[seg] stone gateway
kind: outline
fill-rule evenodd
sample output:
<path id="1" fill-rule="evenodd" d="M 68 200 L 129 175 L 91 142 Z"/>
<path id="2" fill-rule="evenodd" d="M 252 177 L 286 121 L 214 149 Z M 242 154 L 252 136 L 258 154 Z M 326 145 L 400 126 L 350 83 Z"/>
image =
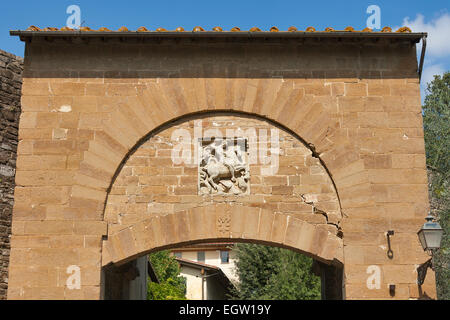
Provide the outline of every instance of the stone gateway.
<path id="1" fill-rule="evenodd" d="M 430 271 L 423 286 L 417 285 L 417 266 L 428 260 L 416 236 L 429 207 L 416 45 L 424 35 L 403 29 L 398 32 L 316 31 L 310 27 L 306 33 L 298 30 L 265 32 L 219 31 L 150 31 L 141 27 L 138 32 L 83 29 L 79 31 L 32 28 L 27 31 L 11 31 L 26 42 L 15 186 L 8 288 L 8 299 L 101 299 L 109 296 L 109 273 L 131 282 L 142 274 L 142 257 L 157 250 L 204 242 L 252 242 L 291 249 L 316 259 L 315 270 L 322 278 L 323 298 L 328 299 L 410 299 L 436 298 L 434 273 Z M 182 147 L 183 139 L 173 139 L 182 131 L 195 138 L 197 122 L 217 140 L 190 139 L 191 143 Z M 193 159 L 196 148 L 201 154 L 194 163 L 173 160 L 174 147 Z M 69 266 L 79 267 L 80 285 L 67 287 Z M 388 248 L 388 230 L 395 231 Z"/>

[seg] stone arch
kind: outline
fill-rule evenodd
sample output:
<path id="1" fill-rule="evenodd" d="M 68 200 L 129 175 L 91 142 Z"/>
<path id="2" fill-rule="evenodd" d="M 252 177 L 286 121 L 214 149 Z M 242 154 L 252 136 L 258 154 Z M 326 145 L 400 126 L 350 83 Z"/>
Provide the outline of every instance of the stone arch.
<path id="1" fill-rule="evenodd" d="M 280 213 L 295 215 L 315 224 L 323 224 L 335 234 L 341 233 L 340 225 L 342 216 L 335 186 L 326 169 L 314 155 L 310 147 L 292 133 L 282 128 L 277 135 L 280 145 L 279 170 L 270 177 L 261 173 L 261 165 L 257 164 L 249 168 L 251 177 L 249 183 L 250 193 L 240 195 L 214 196 L 199 195 L 199 190 L 197 185 L 198 173 L 197 165 L 174 164 L 170 155 L 174 148 L 172 134 L 181 129 L 194 134 L 193 127 L 199 116 L 189 118 L 185 117 L 178 122 L 172 122 L 146 137 L 130 152 L 117 170 L 112 183 L 108 190 L 103 219 L 109 224 L 108 233 L 114 233 L 141 219 L 145 219 L 152 214 L 172 213 L 192 207 L 204 206 L 212 203 L 230 202 L 270 209 Z M 229 112 L 221 113 L 202 113 L 201 121 L 205 120 L 205 131 L 212 128 L 221 130 L 220 131 L 239 128 L 244 135 L 248 128 L 257 130 L 278 128 L 271 123 L 256 117 Z M 257 144 L 249 149 L 257 150 Z"/>
<path id="2" fill-rule="evenodd" d="M 139 139 L 137 143 L 130 148 L 114 172 L 107 190 L 108 196 L 114 184 L 123 167 L 134 153 L 146 142 L 153 137 L 167 129 L 176 125 L 182 123 L 192 120 L 210 118 L 220 116 L 233 116 L 241 118 L 255 119 L 259 121 L 263 121 L 276 128 L 278 128 L 292 136 L 309 150 L 311 151 L 312 156 L 318 160 L 329 176 L 338 200 L 339 205 L 339 209 L 342 209 L 336 185 L 328 168 L 316 150 L 315 146 L 305 141 L 302 137 L 298 136 L 295 132 L 281 124 L 260 115 L 241 112 L 222 110 L 216 111 L 207 111 L 199 112 L 182 116 L 162 124 Z M 107 197 L 105 201 L 105 207 L 107 202 Z"/>
<path id="3" fill-rule="evenodd" d="M 111 263 L 118 265 L 148 253 L 179 245 L 206 241 L 210 240 L 219 241 L 252 242 L 278 246 L 298 251 L 322 262 L 328 264 L 343 265 L 343 242 L 341 238 L 323 228 L 306 222 L 292 216 L 278 213 L 265 209 L 255 207 L 227 204 L 214 204 L 209 206 L 192 208 L 187 210 L 165 215 L 156 215 L 132 225 L 109 236 L 103 247 L 102 265 L 105 266 Z"/>
<path id="4" fill-rule="evenodd" d="M 108 238 L 104 243 L 102 261 L 103 266 L 110 264 L 121 264 L 146 253 L 181 244 L 208 241 L 249 241 L 289 248 L 301 252 L 327 264 L 343 264 L 343 248 L 339 225 L 341 220 L 341 213 L 334 183 L 310 146 L 291 131 L 264 118 L 243 113 L 216 111 L 187 116 L 163 125 L 157 130 L 146 135 L 127 153 L 114 175 L 113 180 L 108 189 L 104 220 L 108 223 Z M 174 200 L 182 202 L 181 206 L 189 206 L 184 210 L 175 210 L 165 207 L 162 212 L 148 211 L 149 201 L 153 204 L 155 198 L 143 199 L 143 207 L 132 198 L 143 195 L 133 187 L 140 187 L 147 176 L 140 173 L 136 175 L 126 173 L 159 166 L 157 160 L 163 160 L 156 152 L 167 152 L 160 145 L 169 143 L 172 131 L 178 128 L 191 127 L 193 121 L 200 118 L 215 123 L 216 128 L 226 128 L 241 127 L 244 121 L 248 126 L 276 127 L 281 129 L 280 138 L 284 135 L 296 141 L 297 147 L 292 149 L 301 168 L 310 168 L 303 162 L 308 159 L 315 160 L 327 180 L 322 183 L 331 185 L 330 191 L 321 188 L 319 193 L 332 193 L 335 197 L 337 214 L 330 213 L 320 202 L 310 203 L 300 197 L 279 197 L 274 201 L 287 206 L 273 208 L 272 203 L 266 204 L 266 193 L 263 200 L 236 196 L 203 198 L 197 195 L 196 182 L 188 181 L 195 188 L 186 196 L 200 198 L 189 202 L 177 199 L 169 201 L 157 199 L 156 202 L 170 202 Z M 257 229 L 249 230 L 237 230 L 244 225 Z M 151 172 L 149 177 L 165 176 L 161 173 Z M 171 170 L 178 168 L 169 159 Z M 155 150 L 151 157 L 147 155 L 149 150 Z M 227 123 L 230 121 L 237 121 L 233 126 Z M 164 185 L 165 191 L 161 197 L 165 197 L 167 189 Z M 162 193 L 152 188 L 150 192 Z M 308 151 L 305 155 L 297 150 Z M 166 167 L 161 161 L 160 166 Z M 258 178 L 258 173 L 252 177 Z M 167 227 L 171 230 L 161 230 Z M 225 123 L 222 127 L 221 120 Z"/>
<path id="5" fill-rule="evenodd" d="M 102 219 L 111 185 L 121 166 L 132 152 L 155 131 L 187 117 L 227 112 L 260 118 L 284 128 L 303 141 L 327 170 L 339 198 L 341 212 L 344 217 L 349 213 L 362 210 L 369 211 L 376 206 L 373 189 L 366 170 L 364 160 L 360 157 L 359 146 L 354 145 L 347 129 L 341 127 L 343 121 L 338 111 L 337 96 L 331 95 L 331 84 L 322 82 L 317 85 L 325 92 L 311 92 L 311 81 L 275 79 L 171 79 L 167 78 L 143 83 L 129 91 L 120 91 L 116 95 L 102 99 L 98 107 L 107 109 L 111 113 L 96 129 L 85 150 L 71 190 L 69 206 L 90 214 L 95 210 L 95 216 Z"/>
<path id="6" fill-rule="evenodd" d="M 227 110 L 220 110 L 210 111 L 207 110 L 198 112 L 186 114 L 175 118 L 161 124 L 140 138 L 128 151 L 124 156 L 123 159 L 115 171 L 110 184 L 107 190 L 109 191 L 123 166 L 132 154 L 141 146 L 153 136 L 166 129 L 179 123 L 194 119 L 224 115 L 228 115 L 246 118 L 252 118 L 268 122 L 269 124 L 279 128 L 282 130 L 287 132 L 294 137 L 312 152 L 313 156 L 318 159 L 327 171 L 328 175 L 330 173 L 320 154 L 319 155 L 314 144 L 308 142 L 294 131 L 280 123 L 261 115 L 239 111 Z"/>
<path id="7" fill-rule="evenodd" d="M 95 207 L 100 215 L 105 206 L 107 195 L 122 165 L 137 148 L 153 134 L 181 120 L 191 117 L 221 113 L 237 114 L 254 117 L 265 120 L 288 131 L 305 144 L 326 169 L 333 182 L 342 209 L 346 207 L 352 208 L 362 203 L 367 207 L 367 198 L 373 197 L 367 175 L 364 171 L 364 162 L 360 157 L 356 147 L 351 143 L 345 130 L 339 130 L 339 121 L 331 116 L 328 109 L 321 103 L 307 103 L 303 106 L 300 102 L 308 98 L 297 99 L 295 106 L 300 108 L 298 112 L 294 112 L 292 117 L 286 119 L 287 110 L 280 113 L 276 116 L 249 112 L 244 108 L 217 109 L 213 110 L 209 108 L 200 110 L 189 103 L 190 109 L 183 113 L 185 108 L 178 109 L 178 114 L 171 112 L 169 106 L 167 110 L 158 109 L 148 91 L 144 90 L 136 97 L 119 98 L 118 106 L 109 119 L 104 124 L 101 130 L 95 131 L 94 138 L 90 141 L 80 164 L 80 168 L 75 177 L 75 184 L 72 189 L 71 198 L 76 205 L 82 207 L 86 206 Z M 355 199 L 354 186 L 363 197 Z M 159 99 L 163 99 L 164 95 L 159 91 Z M 299 90 L 293 90 L 299 95 Z"/>
<path id="8" fill-rule="evenodd" d="M 313 147 L 329 169 L 337 166 L 330 163 L 345 153 L 348 161 L 355 159 L 356 150 L 352 145 L 345 132 L 338 131 L 339 123 L 338 118 L 333 116 L 337 111 L 335 101 L 338 98 L 328 95 L 332 85 L 323 85 L 323 94 L 312 92 L 310 81 L 275 79 L 159 79 L 155 82 L 145 83 L 126 92 L 122 90 L 115 95 L 102 100 L 101 107 L 114 110 L 109 119 L 103 122 L 101 133 L 97 131 L 93 142 L 89 142 L 88 154 L 96 154 L 96 149 L 100 143 L 111 148 L 116 156 L 111 158 L 117 165 L 132 148 L 145 136 L 162 125 L 191 114 L 206 112 L 234 111 L 264 117 L 289 129 Z"/>

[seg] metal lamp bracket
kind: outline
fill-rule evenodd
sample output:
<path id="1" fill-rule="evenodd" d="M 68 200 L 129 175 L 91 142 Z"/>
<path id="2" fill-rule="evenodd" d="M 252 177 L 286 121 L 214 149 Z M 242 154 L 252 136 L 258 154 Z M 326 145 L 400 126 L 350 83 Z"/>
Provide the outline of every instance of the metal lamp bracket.
<path id="1" fill-rule="evenodd" d="M 432 258 L 430 258 L 430 259 L 421 265 L 417 268 L 418 278 L 418 285 L 422 285 L 424 282 L 427 272 L 428 268 L 434 269 L 433 268 L 432 262 Z"/>

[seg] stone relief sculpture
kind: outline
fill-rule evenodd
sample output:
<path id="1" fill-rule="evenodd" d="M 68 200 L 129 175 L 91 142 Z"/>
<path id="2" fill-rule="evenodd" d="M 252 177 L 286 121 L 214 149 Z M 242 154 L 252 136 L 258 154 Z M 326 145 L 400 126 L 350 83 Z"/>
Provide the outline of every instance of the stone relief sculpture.
<path id="1" fill-rule="evenodd" d="M 231 225 L 231 216 L 229 215 L 225 215 L 223 216 L 219 216 L 217 222 L 217 230 L 218 230 L 220 235 L 222 236 L 226 236 L 230 231 Z"/>
<path id="2" fill-rule="evenodd" d="M 247 162 L 247 143 L 245 139 L 233 138 L 218 138 L 214 139 L 206 139 L 200 140 L 199 151 L 200 155 L 199 170 L 199 194 L 247 194 L 249 191 L 249 170 Z"/>

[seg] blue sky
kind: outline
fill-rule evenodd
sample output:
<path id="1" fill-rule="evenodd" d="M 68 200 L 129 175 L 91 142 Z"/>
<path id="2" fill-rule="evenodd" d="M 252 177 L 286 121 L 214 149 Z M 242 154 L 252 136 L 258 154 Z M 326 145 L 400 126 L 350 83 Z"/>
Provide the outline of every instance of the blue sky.
<path id="1" fill-rule="evenodd" d="M 104 26 L 114 30 L 126 25 L 131 31 L 143 26 L 153 30 L 160 26 L 170 30 L 180 26 L 190 31 L 197 25 L 209 30 L 216 26 L 222 26 L 226 31 L 237 25 L 244 31 L 256 26 L 266 31 L 276 25 L 282 31 L 293 25 L 302 30 L 309 26 L 313 26 L 318 30 L 323 30 L 327 27 L 342 29 L 351 25 L 358 31 L 366 27 L 366 21 L 369 16 L 365 10 L 371 5 L 378 5 L 381 10 L 381 25 L 395 27 L 407 25 L 415 31 L 429 32 L 425 65 L 423 76 L 423 84 L 431 80 L 433 74 L 440 74 L 450 69 L 450 1 L 446 0 L 421 1 L 411 0 L 366 1 L 362 0 L 314 0 L 269 0 L 236 0 L 216 1 L 192 0 L 188 1 L 172 0 L 129 0 L 125 1 L 87 0 L 76 1 L 72 0 L 22 0 L 19 4 L 13 1 L 1 1 L 2 19 L 0 19 L 0 49 L 23 56 L 24 46 L 17 37 L 9 37 L 9 30 L 24 30 L 31 25 L 42 27 L 64 27 L 68 16 L 66 12 L 67 7 L 74 4 L 80 7 L 84 25 L 96 29 Z"/>

